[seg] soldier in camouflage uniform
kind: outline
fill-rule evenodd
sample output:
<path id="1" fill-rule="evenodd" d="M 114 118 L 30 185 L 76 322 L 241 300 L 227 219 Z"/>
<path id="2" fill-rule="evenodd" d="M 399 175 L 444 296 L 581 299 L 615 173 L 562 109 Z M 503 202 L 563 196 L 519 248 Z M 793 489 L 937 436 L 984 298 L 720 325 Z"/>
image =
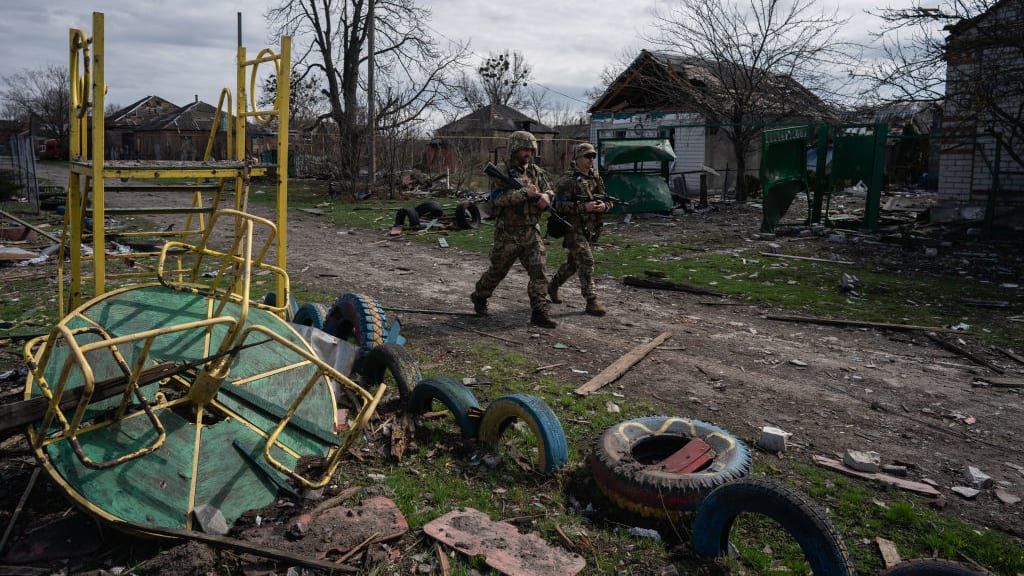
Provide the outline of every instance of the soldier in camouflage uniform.
<path id="1" fill-rule="evenodd" d="M 545 251 L 539 225 L 540 216 L 549 205 L 553 196 L 547 174 L 531 161 L 537 152 L 536 139 L 530 132 L 518 131 L 511 135 L 508 146 L 510 158 L 508 164 L 499 167 L 503 172 L 525 184 L 521 190 L 510 189 L 502 182 L 492 179 L 491 202 L 496 212 L 496 221 L 493 247 L 490 254 L 490 266 L 479 279 L 470 297 L 477 315 L 487 315 L 487 300 L 515 262 L 519 260 L 529 274 L 528 293 L 532 311 L 530 323 L 545 328 L 553 328 L 557 325 L 548 317 L 546 293 L 547 283 L 544 267 Z"/>
<path id="2" fill-rule="evenodd" d="M 597 300 L 593 278 L 594 260 L 590 246 L 591 242 L 595 242 L 600 234 L 601 214 L 611 208 L 611 203 L 594 197 L 605 195 L 603 180 L 596 173 L 593 166 L 597 154 L 593 146 L 587 142 L 577 145 L 574 156 L 575 160 L 573 168 L 566 172 L 558 182 L 555 190 L 556 194 L 552 209 L 556 211 L 573 226 L 564 233 L 563 245 L 568 251 L 567 258 L 549 283 L 548 292 L 552 302 L 559 303 L 558 288 L 578 272 L 582 294 L 586 302 L 586 313 L 595 316 L 605 316 L 606 310 Z"/>

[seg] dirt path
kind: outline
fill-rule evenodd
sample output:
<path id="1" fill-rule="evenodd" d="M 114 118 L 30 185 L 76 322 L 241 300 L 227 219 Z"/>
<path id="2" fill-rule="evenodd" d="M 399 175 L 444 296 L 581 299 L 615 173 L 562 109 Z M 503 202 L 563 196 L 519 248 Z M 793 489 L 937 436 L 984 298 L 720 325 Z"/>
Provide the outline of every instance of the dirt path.
<path id="1" fill-rule="evenodd" d="M 461 318 L 399 314 L 413 350 L 432 355 L 453 349 L 453 343 L 485 339 L 456 326 L 461 325 L 526 343 L 523 347 L 485 338 L 488 342 L 532 357 L 539 365 L 565 363 L 554 375 L 574 385 L 585 381 L 636 344 L 667 330 L 674 334 L 665 351 L 656 351 L 604 392 L 624 394 L 614 402 L 627 403 L 634 398 L 652 398 L 663 413 L 698 417 L 718 424 L 751 441 L 762 425 L 773 424 L 793 433 L 794 448 L 784 458 L 810 463 L 810 453 L 833 454 L 848 448 L 879 451 L 884 462 L 902 461 L 912 464 L 911 479 L 929 478 L 945 489 L 958 484 L 966 465 L 975 465 L 1020 495 L 1024 481 L 1024 453 L 1020 443 L 1024 414 L 1019 393 L 970 387 L 975 375 L 986 373 L 963 358 L 942 351 L 922 336 L 784 323 L 766 320 L 768 309 L 750 306 L 706 306 L 702 296 L 626 288 L 616 278 L 598 277 L 598 290 L 611 312 L 602 320 L 582 315 L 583 302 L 573 284 L 562 288 L 566 304 L 552 306 L 558 329 L 542 332 L 527 325 L 526 273 L 518 266 L 499 287 L 491 301 L 490 318 Z M 468 295 L 487 262 L 482 255 L 425 243 L 386 239 L 382 231 L 340 230 L 323 218 L 295 211 L 289 215 L 289 267 L 293 283 L 327 293 L 366 292 L 387 305 L 471 311 Z M 648 234 L 684 240 L 687 235 L 734 233 L 755 228 L 758 215 L 754 208 L 733 208 L 736 212 L 708 222 L 691 216 L 674 228 L 647 226 Z M 959 516 L 1021 536 L 1021 508 L 1007 509 L 988 492 L 974 502 L 950 495 L 949 508 Z M 159 198 L 143 195 L 111 194 L 110 206 L 127 206 L 157 203 Z M 256 214 L 271 216 L 266 206 L 253 205 Z M 555 342 L 566 344 L 568 349 L 554 349 Z M 963 422 L 968 415 L 976 421 L 972 426 Z"/>

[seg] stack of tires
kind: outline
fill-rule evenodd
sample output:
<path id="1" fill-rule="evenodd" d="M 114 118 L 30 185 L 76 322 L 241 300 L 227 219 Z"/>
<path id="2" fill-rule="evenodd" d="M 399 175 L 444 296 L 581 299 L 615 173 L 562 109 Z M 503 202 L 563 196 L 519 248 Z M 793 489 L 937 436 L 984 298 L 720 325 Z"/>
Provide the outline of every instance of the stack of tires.
<path id="1" fill-rule="evenodd" d="M 347 293 L 341 295 L 329 306 L 319 303 L 307 303 L 300 306 L 292 298 L 292 322 L 322 330 L 342 340 L 351 341 L 359 350 L 357 368 L 373 350 L 386 344 L 393 344 L 399 347 L 406 341 L 399 333 L 400 327 L 397 322 L 388 323 L 387 317 L 380 303 L 366 294 Z M 276 299 L 274 293 L 269 293 L 264 300 L 266 304 L 275 305 Z"/>
<path id="2" fill-rule="evenodd" d="M 423 203 L 413 208 L 399 208 L 396 212 L 394 225 L 398 227 L 406 226 L 413 229 L 420 228 L 422 219 L 432 219 L 441 218 L 444 213 L 443 207 L 437 203 L 432 201 Z M 454 226 L 456 230 L 465 230 L 478 228 L 481 221 L 481 214 L 477 204 L 470 202 L 462 202 L 455 207 Z"/>

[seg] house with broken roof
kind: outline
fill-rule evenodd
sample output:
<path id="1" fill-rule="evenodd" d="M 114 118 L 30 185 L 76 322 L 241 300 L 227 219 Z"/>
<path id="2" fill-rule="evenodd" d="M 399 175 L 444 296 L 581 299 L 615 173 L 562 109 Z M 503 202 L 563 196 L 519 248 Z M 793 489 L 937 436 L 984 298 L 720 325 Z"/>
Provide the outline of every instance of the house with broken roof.
<path id="1" fill-rule="evenodd" d="M 657 136 L 668 139 L 677 157 L 670 169 L 672 179 L 683 178 L 688 190 L 695 191 L 705 166 L 714 169 L 720 176 L 709 176 L 709 189 L 725 191 L 735 185 L 737 163 L 732 143 L 722 128 L 724 119 L 704 117 L 698 104 L 703 99 L 728 99 L 730 90 L 719 80 L 734 67 L 736 76 L 744 76 L 738 66 L 658 52 L 643 50 L 609 85 L 589 109 L 591 116 L 591 142 L 598 143 L 601 139 Z M 794 79 L 784 75 L 773 75 L 764 83 L 772 87 L 759 95 L 758 109 L 766 111 L 760 120 L 770 123 L 802 123 L 832 119 L 834 114 L 830 106 Z M 760 146 L 752 142 L 745 157 L 746 176 L 757 176 L 760 157 Z"/>
<path id="2" fill-rule="evenodd" d="M 105 130 L 106 153 L 108 159 L 202 160 L 217 110 L 211 105 L 200 101 L 197 95 L 192 103 L 180 107 L 158 96 L 148 96 L 107 116 Z M 248 154 L 258 155 L 265 150 L 275 149 L 277 137 L 273 131 L 259 124 L 248 123 L 246 137 Z M 227 158 L 227 116 L 221 116 L 211 155 L 215 160 Z"/>
<path id="3" fill-rule="evenodd" d="M 509 106 L 500 104 L 491 104 L 482 107 L 437 129 L 425 153 L 425 163 L 430 171 L 442 172 L 447 168 L 453 172 L 459 170 L 465 164 L 475 165 L 490 160 L 495 162 L 504 160 L 507 152 L 507 139 L 514 131 L 525 130 L 533 133 L 538 141 L 538 164 L 550 168 L 555 164 L 560 152 L 554 145 L 556 130 Z"/>
<path id="4" fill-rule="evenodd" d="M 946 91 L 942 129 L 938 190 L 941 198 L 951 203 L 982 206 L 993 196 L 1003 212 L 1010 210 L 1009 204 L 1024 204 L 1024 0 L 999 0 L 978 16 L 949 27 L 945 53 L 947 66 Z"/>

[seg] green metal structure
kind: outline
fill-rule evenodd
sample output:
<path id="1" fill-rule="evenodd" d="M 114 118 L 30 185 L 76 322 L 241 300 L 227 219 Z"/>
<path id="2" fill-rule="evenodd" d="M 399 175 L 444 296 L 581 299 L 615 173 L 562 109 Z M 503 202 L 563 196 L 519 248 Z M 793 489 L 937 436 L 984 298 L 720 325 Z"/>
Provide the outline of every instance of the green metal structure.
<path id="1" fill-rule="evenodd" d="M 618 213 L 666 212 L 672 209 L 671 193 L 668 186 L 669 166 L 676 157 L 669 141 L 664 138 L 615 138 L 598 140 L 598 153 L 601 158 L 601 174 L 609 195 L 626 200 L 628 204 L 616 204 L 611 212 Z M 646 163 L 658 163 L 659 168 L 653 169 L 641 167 Z"/>
<path id="2" fill-rule="evenodd" d="M 761 135 L 761 153 L 760 176 L 763 193 L 763 214 L 761 232 L 772 233 L 798 194 L 802 192 L 806 195 L 810 204 L 809 188 L 806 167 L 806 149 L 811 130 L 810 125 L 766 130 Z"/>

